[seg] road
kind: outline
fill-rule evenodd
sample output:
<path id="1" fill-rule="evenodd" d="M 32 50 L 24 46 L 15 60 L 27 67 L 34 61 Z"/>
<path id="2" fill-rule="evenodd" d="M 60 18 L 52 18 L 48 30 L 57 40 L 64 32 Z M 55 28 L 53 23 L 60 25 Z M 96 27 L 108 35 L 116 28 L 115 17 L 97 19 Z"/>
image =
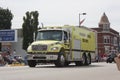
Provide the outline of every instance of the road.
<path id="1" fill-rule="evenodd" d="M 77 67 L 73 65 L 71 65 L 68 67 L 58 68 L 53 65 L 40 65 L 34 68 L 30 68 L 27 66 L 14 66 L 14 67 L 12 66 L 0 67 L 0 80 L 120 80 L 120 71 L 118 71 L 115 63 L 112 63 L 108 64 L 103 62 L 101 63 L 93 63 L 89 66 L 83 66 Z"/>

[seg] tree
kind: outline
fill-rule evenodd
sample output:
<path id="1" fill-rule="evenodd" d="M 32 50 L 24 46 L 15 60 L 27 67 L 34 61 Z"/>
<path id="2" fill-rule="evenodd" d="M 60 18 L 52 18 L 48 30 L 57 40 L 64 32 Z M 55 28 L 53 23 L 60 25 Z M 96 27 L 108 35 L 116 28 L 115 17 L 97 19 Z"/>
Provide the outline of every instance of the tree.
<path id="1" fill-rule="evenodd" d="M 11 20 L 13 19 L 13 15 L 9 9 L 4 9 L 0 7 L 0 30 L 3 29 L 11 29 L 11 24 L 12 26 Z"/>
<path id="2" fill-rule="evenodd" d="M 23 23 L 22 28 L 23 29 L 23 48 L 24 50 L 27 50 L 27 47 L 29 46 L 29 44 L 33 42 L 33 37 L 34 35 L 33 34 L 35 33 L 35 36 L 37 34 L 38 24 L 40 23 L 38 22 L 38 16 L 39 16 L 39 13 L 37 11 L 32 11 L 32 12 L 26 12 L 26 17 L 25 16 L 23 18 L 24 23 Z M 35 37 L 36 37 L 36 36 Z"/>
<path id="3" fill-rule="evenodd" d="M 35 12 L 31 12 L 31 13 L 33 16 L 33 24 L 32 22 L 34 33 L 35 31 L 35 38 L 36 38 L 38 27 L 38 23 L 39 25 L 38 18 L 39 14 L 36 10 Z"/>

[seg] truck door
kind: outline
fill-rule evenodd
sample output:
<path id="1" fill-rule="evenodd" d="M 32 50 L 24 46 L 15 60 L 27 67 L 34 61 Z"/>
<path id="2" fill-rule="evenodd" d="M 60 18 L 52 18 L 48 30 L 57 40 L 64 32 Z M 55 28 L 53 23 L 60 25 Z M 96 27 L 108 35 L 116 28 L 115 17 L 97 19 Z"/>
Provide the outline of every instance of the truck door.
<path id="1" fill-rule="evenodd" d="M 71 61 L 72 57 L 72 49 L 70 37 L 70 33 L 65 31 L 64 32 L 64 42 L 67 55 L 66 53 L 66 59 L 69 61 Z"/>
<path id="2" fill-rule="evenodd" d="M 69 37 L 68 33 L 64 31 L 64 40 L 65 48 L 69 49 Z"/>

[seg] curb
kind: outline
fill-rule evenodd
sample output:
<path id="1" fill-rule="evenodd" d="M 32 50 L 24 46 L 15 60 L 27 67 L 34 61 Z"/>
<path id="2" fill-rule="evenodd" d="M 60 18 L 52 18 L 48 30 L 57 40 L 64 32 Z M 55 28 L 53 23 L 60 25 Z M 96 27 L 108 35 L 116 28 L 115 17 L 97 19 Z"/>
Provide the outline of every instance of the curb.
<path id="1" fill-rule="evenodd" d="M 14 63 L 9 66 L 25 66 L 25 64 L 23 63 Z"/>

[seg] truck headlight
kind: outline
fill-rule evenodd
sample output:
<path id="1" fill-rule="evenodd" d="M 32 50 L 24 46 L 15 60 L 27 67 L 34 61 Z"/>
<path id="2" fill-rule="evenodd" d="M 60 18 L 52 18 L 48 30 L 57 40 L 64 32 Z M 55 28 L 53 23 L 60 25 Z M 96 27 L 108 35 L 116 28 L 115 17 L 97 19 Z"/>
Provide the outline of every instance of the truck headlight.
<path id="1" fill-rule="evenodd" d="M 50 49 L 53 51 L 59 50 L 59 48 L 58 47 L 54 47 Z"/>

